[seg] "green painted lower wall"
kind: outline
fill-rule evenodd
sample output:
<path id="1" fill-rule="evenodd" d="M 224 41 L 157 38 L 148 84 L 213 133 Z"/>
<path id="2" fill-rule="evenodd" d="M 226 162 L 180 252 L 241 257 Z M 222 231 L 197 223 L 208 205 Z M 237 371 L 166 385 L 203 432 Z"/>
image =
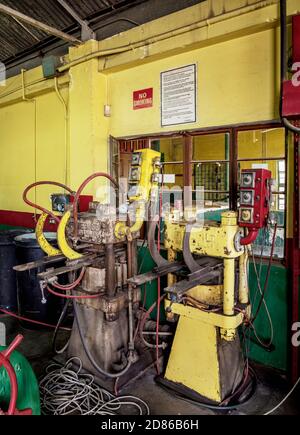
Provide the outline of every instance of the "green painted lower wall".
<path id="1" fill-rule="evenodd" d="M 26 227 L 22 227 L 12 226 L 8 225 L 0 224 L 0 231 L 8 230 L 13 229 L 23 229 Z"/>
<path id="2" fill-rule="evenodd" d="M 289 322 L 289 302 L 288 298 L 289 290 L 289 277 L 288 271 L 283 265 L 275 265 L 271 267 L 271 271 L 265 299 L 272 320 L 274 332 L 274 338 L 273 340 L 274 350 L 269 351 L 251 341 L 250 350 L 250 358 L 265 365 L 284 370 L 288 370 L 288 348 L 289 332 L 288 328 Z M 256 330 L 260 337 L 268 341 L 271 333 L 270 326 L 264 306 L 262 307 L 255 322 Z M 254 302 L 253 313 L 258 305 L 259 297 L 256 298 L 256 302 L 253 301 L 257 287 L 257 279 L 254 270 L 253 264 L 250 264 L 249 277 L 250 293 L 252 302 Z M 261 287 L 264 284 L 267 270 L 267 265 L 263 265 L 261 275 Z"/>
<path id="3" fill-rule="evenodd" d="M 272 265 L 266 297 L 266 302 L 271 316 L 274 330 L 273 350 L 269 351 L 256 344 L 251 341 L 249 355 L 251 359 L 263 364 L 269 366 L 286 371 L 288 368 L 288 343 L 289 337 L 288 324 L 288 291 L 289 287 L 288 282 L 288 272 L 286 268 L 280 265 Z M 270 328 L 265 309 L 261 308 L 260 312 L 255 322 L 255 326 L 259 337 L 264 338 L 267 342 L 270 335 Z M 147 247 L 143 247 L 139 249 L 138 259 L 141 274 L 152 270 L 155 265 L 152 259 Z M 157 282 L 153 281 L 152 283 L 148 283 L 146 289 L 146 308 L 148 308 L 157 300 Z M 255 295 L 257 287 L 257 282 L 253 264 L 250 264 L 249 271 L 249 281 L 251 300 Z M 261 287 L 264 283 L 267 269 L 267 265 L 263 264 L 261 274 Z M 156 310 L 151 315 L 152 319 L 156 319 Z M 166 284 L 166 281 L 162 281 L 162 290 Z M 162 311 L 160 319 L 166 319 Z M 258 297 L 254 306 L 254 311 L 259 299 Z"/>
<path id="4" fill-rule="evenodd" d="M 139 268 L 138 272 L 142 274 L 152 270 L 156 266 L 153 260 L 147 247 L 140 247 L 138 250 L 138 268 Z M 149 309 L 153 303 L 157 301 L 157 290 L 158 292 L 157 280 L 145 284 L 142 289 L 142 302 L 144 299 L 144 294 L 146 290 L 145 308 Z M 166 278 L 161 278 L 161 292 L 166 287 L 167 283 Z M 161 303 L 160 318 L 161 320 L 165 320 L 165 316 L 163 306 Z M 150 316 L 154 321 L 157 316 L 157 312 L 155 307 Z"/>

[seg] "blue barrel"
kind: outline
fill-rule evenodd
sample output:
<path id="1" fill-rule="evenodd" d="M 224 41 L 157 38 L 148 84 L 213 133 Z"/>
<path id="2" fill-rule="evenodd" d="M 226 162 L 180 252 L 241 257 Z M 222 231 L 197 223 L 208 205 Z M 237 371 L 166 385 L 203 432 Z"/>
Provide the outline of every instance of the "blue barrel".
<path id="1" fill-rule="evenodd" d="M 0 231 L 0 308 L 15 312 L 17 311 L 17 288 L 16 273 L 12 268 L 18 264 L 16 254 L 16 247 L 14 243 L 14 237 L 33 231 L 29 229 L 12 229 L 10 230 Z"/>
<path id="2" fill-rule="evenodd" d="M 45 270 L 45 266 L 17 273 L 18 299 L 18 309 L 19 315 L 33 320 L 51 324 L 56 324 L 62 311 L 63 303 L 63 299 L 50 294 L 44 289 L 46 302 L 42 303 L 42 295 L 40 286 L 40 282 L 37 275 Z M 15 237 L 16 252 L 18 264 L 23 264 L 36 261 L 42 259 L 45 255 L 37 242 L 35 234 L 27 234 Z M 25 321 L 21 321 L 22 326 L 31 329 L 44 329 L 39 325 Z M 54 247 L 56 244 L 56 233 L 44 233 L 46 238 Z M 60 265 L 56 263 L 51 265 L 54 267 Z"/>

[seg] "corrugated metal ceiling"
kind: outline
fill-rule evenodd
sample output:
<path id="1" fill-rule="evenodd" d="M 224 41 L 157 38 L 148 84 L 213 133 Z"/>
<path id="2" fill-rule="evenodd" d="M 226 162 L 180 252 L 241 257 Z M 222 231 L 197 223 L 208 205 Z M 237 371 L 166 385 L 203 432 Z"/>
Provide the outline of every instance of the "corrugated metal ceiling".
<path id="1" fill-rule="evenodd" d="M 27 24 L 22 23 L 7 15 L 0 13 L 0 61 L 4 62 L 17 56 L 38 44 L 48 39 L 49 35 Z M 78 24 L 74 18 L 61 6 L 57 0 L 0 0 L 2 4 L 8 6 L 44 23 L 63 31 L 74 34 L 78 28 Z M 82 19 L 90 20 L 98 15 L 108 17 L 113 14 L 118 9 L 123 6 L 128 6 L 136 4 L 138 0 L 65 0 Z"/>

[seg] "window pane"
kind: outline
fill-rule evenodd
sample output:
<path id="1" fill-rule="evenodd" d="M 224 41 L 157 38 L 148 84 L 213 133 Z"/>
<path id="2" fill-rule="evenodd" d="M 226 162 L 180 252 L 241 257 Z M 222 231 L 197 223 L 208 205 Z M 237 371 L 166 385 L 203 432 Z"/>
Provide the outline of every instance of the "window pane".
<path id="1" fill-rule="evenodd" d="M 183 184 L 183 164 L 179 163 L 181 164 L 164 164 L 163 167 L 164 175 L 171 174 L 175 175 L 175 182 L 169 183 L 170 182 L 164 183 L 165 184 L 170 188 L 173 186 L 178 186 L 182 188 L 184 187 Z"/>
<path id="2" fill-rule="evenodd" d="M 281 128 L 269 128 L 271 129 L 260 130 L 246 131 L 242 131 L 238 133 L 238 159 L 249 158 L 258 159 L 271 158 L 284 158 L 285 154 L 285 130 Z"/>
<path id="3" fill-rule="evenodd" d="M 164 139 L 160 139 L 159 150 L 162 154 L 162 161 L 165 162 L 179 161 L 183 161 L 183 138 L 162 138 Z"/>
<path id="4" fill-rule="evenodd" d="M 197 161 L 200 160 L 229 160 L 229 134 L 225 134 L 212 134 L 197 136 L 194 137 L 193 144 L 193 160 Z"/>
<path id="5" fill-rule="evenodd" d="M 274 235 L 274 227 L 270 227 L 266 229 L 261 229 L 257 238 L 253 244 L 253 251 L 255 255 L 260 256 L 262 255 L 263 257 L 270 256 L 271 252 L 271 248 Z M 284 241 L 285 233 L 284 228 L 277 228 L 275 239 L 274 254 L 273 253 L 274 258 L 278 258 L 279 259 L 284 257 Z"/>

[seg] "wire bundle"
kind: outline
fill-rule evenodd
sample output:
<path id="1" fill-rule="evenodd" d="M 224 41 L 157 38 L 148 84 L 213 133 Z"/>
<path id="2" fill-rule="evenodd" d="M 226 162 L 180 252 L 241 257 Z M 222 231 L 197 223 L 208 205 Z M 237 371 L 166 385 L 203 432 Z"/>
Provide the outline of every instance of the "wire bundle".
<path id="1" fill-rule="evenodd" d="M 130 415 L 137 411 L 141 415 L 150 415 L 149 405 L 140 398 L 131 395 L 116 397 L 106 390 L 100 387 L 94 383 L 94 377 L 90 374 L 81 373 L 82 363 L 78 357 L 71 358 L 62 366 L 56 363 L 50 364 L 46 369 L 46 374 L 40 383 L 41 406 L 43 414 L 54 415 L 67 415 L 71 414 L 90 415 L 116 415 L 121 414 L 121 410 L 125 407 L 123 414 L 128 414 L 131 407 Z M 72 362 L 79 366 L 76 371 L 72 369 Z"/>

